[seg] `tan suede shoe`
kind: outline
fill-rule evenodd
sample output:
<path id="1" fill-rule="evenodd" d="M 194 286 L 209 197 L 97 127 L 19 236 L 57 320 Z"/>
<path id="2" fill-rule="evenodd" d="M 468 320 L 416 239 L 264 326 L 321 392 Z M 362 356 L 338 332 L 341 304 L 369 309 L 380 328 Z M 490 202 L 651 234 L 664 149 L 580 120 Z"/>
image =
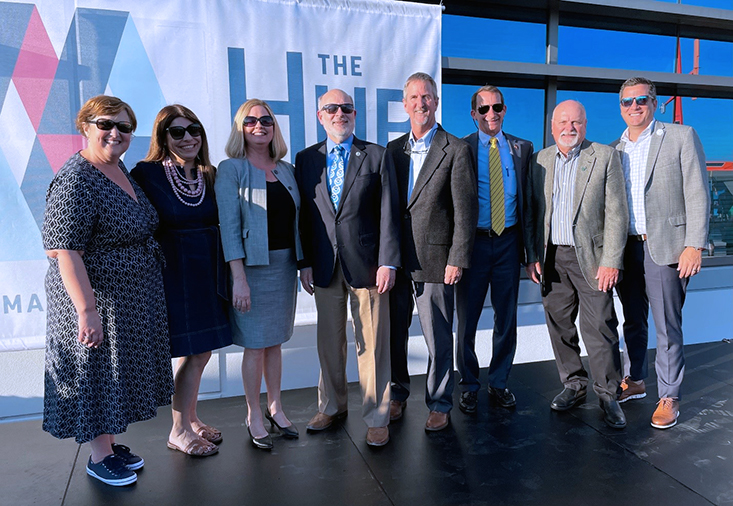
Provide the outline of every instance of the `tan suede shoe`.
<path id="1" fill-rule="evenodd" d="M 378 447 L 383 446 L 387 444 L 389 440 L 389 432 L 388 427 L 370 427 L 367 432 L 366 441 L 368 445 Z"/>
<path id="2" fill-rule="evenodd" d="M 306 426 L 307 431 L 311 432 L 315 432 L 324 430 L 328 428 L 335 422 L 343 419 L 347 416 L 347 411 L 343 411 L 345 412 L 338 413 L 332 416 L 319 412 L 312 418 Z"/>

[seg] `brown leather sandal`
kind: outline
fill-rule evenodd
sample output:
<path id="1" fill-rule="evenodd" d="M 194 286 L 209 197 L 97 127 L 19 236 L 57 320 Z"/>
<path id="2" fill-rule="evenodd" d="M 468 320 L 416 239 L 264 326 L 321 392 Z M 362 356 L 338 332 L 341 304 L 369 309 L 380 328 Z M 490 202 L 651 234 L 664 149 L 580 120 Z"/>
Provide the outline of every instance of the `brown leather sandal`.
<path id="1" fill-rule="evenodd" d="M 197 430 L 196 429 L 197 434 L 202 438 L 212 443 L 217 444 L 221 443 L 223 440 L 222 432 L 217 429 L 207 425 L 204 425 Z"/>
<path id="2" fill-rule="evenodd" d="M 214 444 L 201 438 L 192 441 L 184 448 L 182 448 L 176 444 L 170 441 L 166 442 L 169 449 L 175 450 L 194 457 L 205 457 L 217 454 L 220 448 Z"/>

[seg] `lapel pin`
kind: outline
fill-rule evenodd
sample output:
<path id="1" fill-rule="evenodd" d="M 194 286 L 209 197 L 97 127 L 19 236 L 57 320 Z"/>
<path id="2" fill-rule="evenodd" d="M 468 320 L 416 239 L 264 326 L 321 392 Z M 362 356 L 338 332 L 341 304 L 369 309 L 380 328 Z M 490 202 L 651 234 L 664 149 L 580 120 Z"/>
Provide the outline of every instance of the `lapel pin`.
<path id="1" fill-rule="evenodd" d="M 584 165 L 582 168 L 581 166 L 581 171 L 586 171 L 587 169 L 586 165 L 585 167 Z"/>
<path id="2" fill-rule="evenodd" d="M 661 136 L 663 135 L 663 130 L 660 129 L 656 131 L 656 135 Z"/>
<path id="3" fill-rule="evenodd" d="M 361 154 L 358 150 L 356 153 L 356 156 L 360 156 Z"/>

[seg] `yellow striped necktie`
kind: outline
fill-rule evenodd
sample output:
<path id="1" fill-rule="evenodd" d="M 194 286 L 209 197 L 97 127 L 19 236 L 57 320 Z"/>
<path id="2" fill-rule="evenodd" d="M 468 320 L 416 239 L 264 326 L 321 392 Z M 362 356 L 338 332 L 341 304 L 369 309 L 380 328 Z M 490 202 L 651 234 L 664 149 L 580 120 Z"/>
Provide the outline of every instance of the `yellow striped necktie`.
<path id="1" fill-rule="evenodd" d="M 498 141 L 496 137 L 490 138 L 489 161 L 490 200 L 491 208 L 491 228 L 498 236 L 505 230 L 505 210 L 504 187 L 500 154 L 498 148 Z"/>

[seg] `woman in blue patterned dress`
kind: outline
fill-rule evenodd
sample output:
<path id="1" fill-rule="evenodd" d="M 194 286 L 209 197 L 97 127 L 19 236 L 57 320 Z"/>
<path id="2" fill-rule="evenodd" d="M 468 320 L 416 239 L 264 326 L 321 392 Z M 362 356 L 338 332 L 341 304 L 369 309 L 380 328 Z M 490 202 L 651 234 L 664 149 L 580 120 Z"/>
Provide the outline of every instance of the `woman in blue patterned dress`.
<path id="1" fill-rule="evenodd" d="M 43 242 L 50 264 L 45 283 L 48 304 L 43 428 L 58 438 L 75 437 L 78 443 L 90 442 L 91 454 L 87 466 L 87 474 L 106 483 L 118 486 L 133 483 L 137 478 L 135 471 L 145 463 L 127 447 L 115 443 L 115 435 L 125 432 L 129 423 L 154 418 L 158 407 L 169 403 L 173 388 L 161 265 L 163 256 L 152 235 L 158 223 L 157 213 L 141 190 L 130 178 L 120 158 L 129 146 L 137 121 L 129 105 L 117 98 L 100 95 L 87 101 L 76 116 L 76 127 L 88 141 L 88 146 L 71 157 L 55 176 L 48 189 L 43 229 Z"/>
<path id="2" fill-rule="evenodd" d="M 156 116 L 148 156 L 132 170 L 131 174 L 158 212 L 160 223 L 155 235 L 163 250 L 166 261 L 163 271 L 171 344 L 171 356 L 180 357 L 175 376 L 175 393 L 172 399 L 173 424 L 168 441 L 168 447 L 193 456 L 203 457 L 216 453 L 222 438 L 220 431 L 203 423 L 197 415 L 197 398 L 203 371 L 214 350 L 231 344 L 231 333 L 227 317 L 227 274 L 220 243 L 217 208 L 213 189 L 215 170 L 209 160 L 206 132 L 195 114 L 185 106 L 175 104 L 164 107 Z"/>

